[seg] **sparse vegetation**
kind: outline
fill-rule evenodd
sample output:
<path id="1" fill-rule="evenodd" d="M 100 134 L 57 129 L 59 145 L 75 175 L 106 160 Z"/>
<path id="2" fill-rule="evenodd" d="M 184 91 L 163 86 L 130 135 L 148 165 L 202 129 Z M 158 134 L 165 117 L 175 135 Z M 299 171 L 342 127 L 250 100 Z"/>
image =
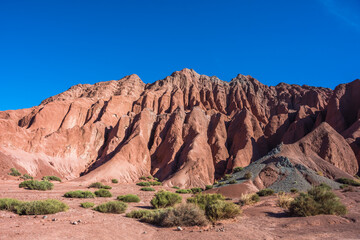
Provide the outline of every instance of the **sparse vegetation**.
<path id="1" fill-rule="evenodd" d="M 260 196 L 270 196 L 274 194 L 274 190 L 270 189 L 263 189 L 258 192 L 256 193 Z"/>
<path id="2" fill-rule="evenodd" d="M 54 184 L 48 181 L 29 180 L 27 180 L 25 181 L 24 181 L 19 184 L 19 188 L 23 188 L 31 190 L 40 190 L 42 191 L 49 190 L 53 189 Z"/>
<path id="3" fill-rule="evenodd" d="M 112 187 L 107 185 L 105 185 L 100 182 L 94 182 L 96 183 L 92 183 L 88 188 L 92 188 L 105 189 L 112 189 Z"/>
<path id="4" fill-rule="evenodd" d="M 255 193 L 251 194 L 251 193 L 247 194 L 242 194 L 239 201 L 239 204 L 243 206 L 246 205 L 251 205 L 259 201 L 260 199 L 259 195 Z"/>
<path id="5" fill-rule="evenodd" d="M 360 182 L 356 180 L 345 178 L 340 178 L 336 180 L 338 182 L 343 184 L 347 184 L 353 186 L 360 186 Z"/>
<path id="6" fill-rule="evenodd" d="M 227 183 L 231 184 L 235 184 L 236 182 L 236 180 L 234 179 L 232 180 L 231 180 Z"/>
<path id="7" fill-rule="evenodd" d="M 180 203 L 182 199 L 182 197 L 178 194 L 166 191 L 161 191 L 157 193 L 156 193 L 154 197 L 151 201 L 151 205 L 155 208 L 162 208 L 171 207 L 178 203 Z"/>
<path id="8" fill-rule="evenodd" d="M 205 188 L 207 190 L 214 188 L 213 187 L 213 185 L 206 185 Z"/>
<path id="9" fill-rule="evenodd" d="M 225 181 L 230 179 L 232 176 L 231 174 L 225 174 L 225 177 L 224 175 L 223 180 L 225 180 Z"/>
<path id="10" fill-rule="evenodd" d="M 151 187 L 144 187 L 139 190 L 143 191 L 155 191 L 155 189 Z"/>
<path id="11" fill-rule="evenodd" d="M 205 213 L 207 217 L 211 222 L 215 222 L 218 220 L 224 219 L 233 218 L 240 214 L 241 210 L 239 206 L 231 202 L 224 201 L 218 200 L 206 206 L 205 211 Z"/>
<path id="12" fill-rule="evenodd" d="M 152 181 L 150 182 L 149 182 L 151 186 L 157 186 L 162 185 L 162 183 L 157 181 Z"/>
<path id="13" fill-rule="evenodd" d="M 345 207 L 331 190 L 329 187 L 325 185 L 313 187 L 306 193 L 302 193 L 297 197 L 295 199 L 290 205 L 289 210 L 292 215 L 297 216 L 312 216 L 321 214 L 334 215 L 342 215 L 347 213 L 346 207 Z"/>
<path id="14" fill-rule="evenodd" d="M 126 195 L 122 195 L 117 197 L 117 200 L 125 202 L 140 202 L 140 198 L 136 195 L 132 194 L 128 194 Z"/>
<path id="15" fill-rule="evenodd" d="M 246 172 L 244 176 L 245 179 L 251 179 L 252 177 L 252 173 L 250 172 Z"/>
<path id="16" fill-rule="evenodd" d="M 148 179 L 144 176 L 143 176 L 138 179 L 140 180 L 146 180 Z"/>
<path id="17" fill-rule="evenodd" d="M 225 200 L 225 198 L 223 195 L 219 194 L 205 194 L 199 193 L 201 194 L 198 194 L 193 197 L 188 198 L 187 201 L 188 203 L 192 203 L 197 205 L 198 206 L 202 209 L 205 210 L 206 206 L 211 204 L 219 200 Z"/>
<path id="18" fill-rule="evenodd" d="M 187 194 L 192 193 L 192 191 L 187 189 L 180 189 L 176 191 L 176 193 L 183 194 Z"/>
<path id="19" fill-rule="evenodd" d="M 293 201 L 294 201 L 294 198 L 289 195 L 285 193 L 283 193 L 279 194 L 281 193 L 277 194 L 277 206 L 282 207 L 280 208 L 288 209 Z"/>
<path id="20" fill-rule="evenodd" d="M 136 183 L 136 185 L 141 186 L 151 186 L 151 183 L 149 182 L 138 182 L 140 183 Z"/>
<path id="21" fill-rule="evenodd" d="M 106 189 L 100 189 L 94 192 L 97 197 L 112 197 L 112 195 L 110 191 Z"/>
<path id="22" fill-rule="evenodd" d="M 176 186 L 171 187 L 175 189 L 180 189 L 180 187 Z"/>
<path id="23" fill-rule="evenodd" d="M 111 179 L 112 183 L 116 184 L 117 182 L 118 184 L 118 180 L 116 179 L 112 179 L 112 181 Z"/>
<path id="24" fill-rule="evenodd" d="M 289 192 L 294 193 L 298 193 L 298 189 L 294 188 L 293 188 L 289 190 L 291 191 Z"/>
<path id="25" fill-rule="evenodd" d="M 346 184 L 341 185 L 340 187 L 343 191 L 344 192 L 354 192 L 355 190 L 353 186 L 350 186 Z"/>
<path id="26" fill-rule="evenodd" d="M 33 177 L 27 174 L 25 174 L 19 178 L 22 178 L 20 179 L 28 180 L 32 180 L 33 178 Z"/>
<path id="27" fill-rule="evenodd" d="M 191 188 L 191 192 L 194 194 L 202 192 L 204 190 L 201 188 L 197 187 L 195 188 Z"/>
<path id="28" fill-rule="evenodd" d="M 233 173 L 236 173 L 241 171 L 244 169 L 241 167 L 236 167 L 234 168 L 233 169 Z"/>
<path id="29" fill-rule="evenodd" d="M 62 181 L 59 177 L 55 176 L 45 176 L 41 179 L 47 181 L 57 181 L 61 182 Z"/>
<path id="30" fill-rule="evenodd" d="M 95 206 L 95 204 L 91 202 L 84 202 L 80 204 L 81 207 L 86 208 L 90 208 Z"/>
<path id="31" fill-rule="evenodd" d="M 69 198 L 93 198 L 95 197 L 94 193 L 93 193 L 89 191 L 85 191 L 77 190 L 75 191 L 70 191 L 64 194 L 64 197 Z"/>
<path id="32" fill-rule="evenodd" d="M 147 179 L 153 179 L 153 176 L 147 176 Z"/>
<path id="33" fill-rule="evenodd" d="M 111 201 L 103 204 L 101 204 L 94 208 L 94 210 L 104 213 L 113 213 L 120 214 L 125 212 L 127 208 L 128 205 L 126 203 L 119 201 Z"/>
<path id="34" fill-rule="evenodd" d="M 10 171 L 9 175 L 14 176 L 21 176 L 21 173 L 15 168 L 11 168 Z"/>
<path id="35" fill-rule="evenodd" d="M 4 198 L 6 199 L 0 199 L 0 210 L 6 210 L 11 211 L 20 215 L 34 215 L 47 214 L 51 214 L 67 210 L 68 206 L 60 201 L 51 199 L 46 200 L 30 201 L 21 201 L 14 199 Z"/>

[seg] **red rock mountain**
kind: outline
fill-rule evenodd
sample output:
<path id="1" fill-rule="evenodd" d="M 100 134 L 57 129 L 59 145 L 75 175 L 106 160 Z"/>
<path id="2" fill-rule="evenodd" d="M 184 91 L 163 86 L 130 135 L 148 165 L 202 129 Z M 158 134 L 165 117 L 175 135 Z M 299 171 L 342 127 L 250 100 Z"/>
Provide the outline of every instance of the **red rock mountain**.
<path id="1" fill-rule="evenodd" d="M 152 174 L 168 185 L 184 186 L 202 186 L 210 184 L 237 166 L 244 167 L 264 156 L 282 142 L 282 154 L 290 158 L 293 163 L 300 163 L 315 171 L 321 171 L 327 178 L 334 178 L 341 175 L 353 175 L 358 172 L 360 159 L 360 80 L 337 86 L 335 90 L 316 87 L 292 85 L 281 83 L 276 86 L 266 86 L 250 76 L 239 75 L 230 82 L 224 82 L 215 77 L 200 75 L 190 69 L 175 72 L 170 76 L 151 84 L 144 84 L 137 75 L 131 75 L 117 81 L 101 82 L 94 85 L 77 85 L 64 92 L 45 100 L 38 106 L 28 109 L 0 112 L 0 174 L 5 179 L 10 167 L 15 167 L 22 171 L 38 177 L 49 174 L 58 175 L 69 180 L 90 181 L 108 180 L 116 178 L 123 182 L 132 182 L 143 176 Z M 257 184 L 264 185 L 260 175 Z"/>

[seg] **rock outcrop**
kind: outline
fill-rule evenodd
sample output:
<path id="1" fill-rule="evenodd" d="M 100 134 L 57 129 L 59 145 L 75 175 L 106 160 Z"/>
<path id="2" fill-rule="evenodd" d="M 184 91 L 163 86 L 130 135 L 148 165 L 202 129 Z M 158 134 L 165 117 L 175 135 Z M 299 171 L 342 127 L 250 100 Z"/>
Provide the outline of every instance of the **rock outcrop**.
<path id="1" fill-rule="evenodd" d="M 149 84 L 144 84 L 137 75 L 131 75 L 117 81 L 102 82 L 94 85 L 77 85 L 64 92 L 45 100 L 38 106 L 28 109 L 0 112 L 0 174 L 5 177 L 9 167 L 16 167 L 38 178 L 49 173 L 57 175 L 69 180 L 75 179 L 79 181 L 106 181 L 116 177 L 123 182 L 131 182 L 137 180 L 140 176 L 152 174 L 169 186 L 174 185 L 182 187 L 201 186 L 212 183 L 237 166 L 245 167 L 266 155 L 272 149 L 283 142 L 283 155 L 289 154 L 291 160 L 316 171 L 322 171 L 325 177 L 333 178 L 342 174 L 355 174 L 358 170 L 360 151 L 359 137 L 360 133 L 360 80 L 340 85 L 334 90 L 316 87 L 292 85 L 281 83 L 276 86 L 266 86 L 250 76 L 239 75 L 230 82 L 224 82 L 215 77 L 201 75 L 190 69 L 183 69 L 162 80 Z"/>

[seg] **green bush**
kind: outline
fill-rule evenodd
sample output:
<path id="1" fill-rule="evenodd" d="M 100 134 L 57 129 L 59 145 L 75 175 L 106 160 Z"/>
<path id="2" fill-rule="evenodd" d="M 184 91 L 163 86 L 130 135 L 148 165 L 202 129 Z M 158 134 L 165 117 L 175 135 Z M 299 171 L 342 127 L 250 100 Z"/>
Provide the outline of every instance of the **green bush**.
<path id="1" fill-rule="evenodd" d="M 120 214 L 125 212 L 127 208 L 127 204 L 123 202 L 119 201 L 111 201 L 103 204 L 101 204 L 94 208 L 94 210 L 104 213 L 113 213 Z"/>
<path id="2" fill-rule="evenodd" d="M 207 190 L 214 188 L 213 187 L 213 185 L 206 185 L 205 188 Z"/>
<path id="3" fill-rule="evenodd" d="M 112 187 L 107 185 L 105 185 L 100 182 L 94 182 L 96 183 L 92 183 L 88 188 L 92 188 L 105 189 L 112 189 Z"/>
<path id="4" fill-rule="evenodd" d="M 222 186 L 226 184 L 225 182 L 221 182 L 217 184 L 219 185 L 217 186 Z"/>
<path id="5" fill-rule="evenodd" d="M 143 191 L 155 191 L 155 189 L 151 187 L 144 187 L 139 190 Z"/>
<path id="6" fill-rule="evenodd" d="M 154 197 L 151 201 L 151 205 L 155 208 L 164 208 L 173 206 L 177 203 L 180 203 L 182 199 L 182 197 L 178 194 L 166 191 L 161 191 L 157 193 L 156 193 Z"/>
<path id="7" fill-rule="evenodd" d="M 33 177 L 27 174 L 24 174 L 21 178 L 20 176 L 21 179 L 28 180 L 32 180 L 33 178 Z"/>
<path id="8" fill-rule="evenodd" d="M 252 177 L 252 173 L 250 172 L 246 172 L 244 176 L 245 179 L 251 179 Z"/>
<path id="9" fill-rule="evenodd" d="M 64 197 L 69 198 L 93 198 L 95 197 L 94 193 L 93 193 L 89 191 L 85 191 L 78 190 L 74 191 L 70 191 L 65 193 L 64 196 Z"/>
<path id="10" fill-rule="evenodd" d="M 49 190 L 53 189 L 53 183 L 46 181 L 29 180 L 25 180 L 27 181 L 24 181 L 19 184 L 19 188 L 23 188 L 31 190 L 43 190 L 41 191 Z"/>
<path id="11" fill-rule="evenodd" d="M 97 197 L 112 197 L 112 195 L 110 191 L 106 189 L 100 189 L 94 192 Z"/>
<path id="12" fill-rule="evenodd" d="M 125 202 L 140 202 L 140 198 L 136 195 L 131 194 L 127 194 L 127 195 L 118 196 L 117 199 L 118 200 Z"/>
<path id="13" fill-rule="evenodd" d="M 235 184 L 236 182 L 236 180 L 232 179 L 234 180 L 229 181 L 229 184 Z"/>
<path id="14" fill-rule="evenodd" d="M 152 179 L 155 181 L 159 181 L 159 179 L 155 177 Z"/>
<path id="15" fill-rule="evenodd" d="M 138 179 L 140 180 L 146 180 L 148 179 L 144 176 L 143 176 Z"/>
<path id="16" fill-rule="evenodd" d="M 274 194 L 274 190 L 270 189 L 263 189 L 258 192 L 256 193 L 260 196 L 270 196 Z"/>
<path id="17" fill-rule="evenodd" d="M 298 193 L 298 189 L 294 188 L 293 188 L 289 190 L 291 191 L 289 192 L 294 193 Z"/>
<path id="18" fill-rule="evenodd" d="M 27 202 L 25 201 L 21 201 L 14 199 L 10 199 L 6 198 L 8 199 L 0 199 L 0 210 L 4 210 L 11 211 L 20 215 L 34 215 L 51 214 L 63 211 L 65 211 L 68 209 L 67 205 L 57 200 L 49 199 L 48 200 L 32 201 Z"/>
<path id="19" fill-rule="evenodd" d="M 236 173 L 241 171 L 244 169 L 241 167 L 236 167 L 233 169 L 233 173 Z"/>
<path id="20" fill-rule="evenodd" d="M 111 183 L 115 183 L 115 184 L 119 182 L 117 181 L 119 180 L 115 179 L 110 180 L 113 182 Z"/>
<path id="21" fill-rule="evenodd" d="M 345 178 L 340 178 L 336 180 L 338 182 L 343 184 L 347 184 L 353 186 L 360 186 L 360 182 L 356 180 Z"/>
<path id="22" fill-rule="evenodd" d="M 192 203 L 197 205 L 198 206 L 203 210 L 205 210 L 206 206 L 215 202 L 219 200 L 225 200 L 225 198 L 223 195 L 219 194 L 205 194 L 199 193 L 201 194 L 198 194 L 193 197 L 188 198 L 187 201 L 188 203 Z"/>
<path id="23" fill-rule="evenodd" d="M 176 186 L 171 187 L 175 189 L 180 189 L 180 187 Z"/>
<path id="24" fill-rule="evenodd" d="M 225 177 L 224 175 L 223 180 L 228 180 L 233 176 L 230 174 L 225 174 Z"/>
<path id="25" fill-rule="evenodd" d="M 206 215 L 209 220 L 213 222 L 223 219 L 233 218 L 240 214 L 241 210 L 239 206 L 231 202 L 228 202 L 219 200 L 207 205 L 206 204 L 205 213 Z"/>
<path id="26" fill-rule="evenodd" d="M 55 176 L 45 176 L 41 179 L 47 181 L 57 181 L 61 182 L 62 181 L 59 177 Z"/>
<path id="27" fill-rule="evenodd" d="M 126 217 L 128 217 L 140 219 L 141 222 L 145 222 L 147 223 L 156 225 L 161 226 L 165 215 L 171 209 L 167 209 L 146 210 L 134 210 L 127 214 L 126 213 Z"/>
<path id="28" fill-rule="evenodd" d="M 162 185 L 162 183 L 157 181 L 151 181 L 153 182 L 149 182 L 151 186 L 157 186 Z"/>
<path id="29" fill-rule="evenodd" d="M 9 175 L 14 176 L 21 176 L 21 174 L 16 168 L 12 168 L 10 169 L 11 173 L 10 171 Z"/>
<path id="30" fill-rule="evenodd" d="M 191 191 L 193 194 L 200 193 L 204 190 L 201 188 L 197 187 L 195 188 L 191 188 Z"/>
<path id="31" fill-rule="evenodd" d="M 141 186 L 151 186 L 151 183 L 149 182 L 138 182 L 140 183 L 136 183 L 136 185 Z"/>
<path id="32" fill-rule="evenodd" d="M 147 176 L 147 179 L 153 179 L 153 176 Z"/>
<path id="33" fill-rule="evenodd" d="M 86 208 L 90 208 L 95 206 L 95 204 L 91 202 L 84 202 L 80 204 L 81 207 Z"/>
<path id="34" fill-rule="evenodd" d="M 260 199 L 259 195 L 250 193 L 248 194 L 242 194 L 240 198 L 239 203 L 241 206 L 254 204 L 255 203 L 259 201 Z"/>
<path id="35" fill-rule="evenodd" d="M 176 193 L 183 194 L 187 194 L 192 193 L 192 191 L 187 189 L 180 189 L 176 191 Z"/>
<path id="36" fill-rule="evenodd" d="M 312 216 L 321 214 L 332 215 L 342 215 L 347 213 L 346 207 L 345 207 L 331 190 L 326 187 L 322 186 L 316 186 L 311 189 L 306 193 L 302 193 L 297 197 L 295 199 L 290 205 L 289 210 L 292 215 L 297 216 Z"/>

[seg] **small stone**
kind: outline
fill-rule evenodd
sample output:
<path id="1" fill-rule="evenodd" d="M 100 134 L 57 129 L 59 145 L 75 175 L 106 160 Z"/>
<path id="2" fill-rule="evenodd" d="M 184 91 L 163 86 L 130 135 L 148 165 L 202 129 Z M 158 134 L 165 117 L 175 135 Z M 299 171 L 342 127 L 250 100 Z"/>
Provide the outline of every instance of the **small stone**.
<path id="1" fill-rule="evenodd" d="M 43 215 L 43 219 L 47 219 L 47 218 L 46 214 L 44 217 Z"/>
<path id="2" fill-rule="evenodd" d="M 146 234 L 148 232 L 144 231 L 143 234 Z"/>
<path id="3" fill-rule="evenodd" d="M 179 226 L 178 228 L 177 226 L 177 231 L 182 231 L 183 229 Z"/>
<path id="4" fill-rule="evenodd" d="M 81 220 L 76 221 L 79 223 L 81 223 Z"/>
<path id="5" fill-rule="evenodd" d="M 52 221 L 56 221 L 58 219 L 54 218 L 53 217 Z"/>
<path id="6" fill-rule="evenodd" d="M 75 221 L 71 223 L 74 225 L 77 225 L 79 223 Z"/>

